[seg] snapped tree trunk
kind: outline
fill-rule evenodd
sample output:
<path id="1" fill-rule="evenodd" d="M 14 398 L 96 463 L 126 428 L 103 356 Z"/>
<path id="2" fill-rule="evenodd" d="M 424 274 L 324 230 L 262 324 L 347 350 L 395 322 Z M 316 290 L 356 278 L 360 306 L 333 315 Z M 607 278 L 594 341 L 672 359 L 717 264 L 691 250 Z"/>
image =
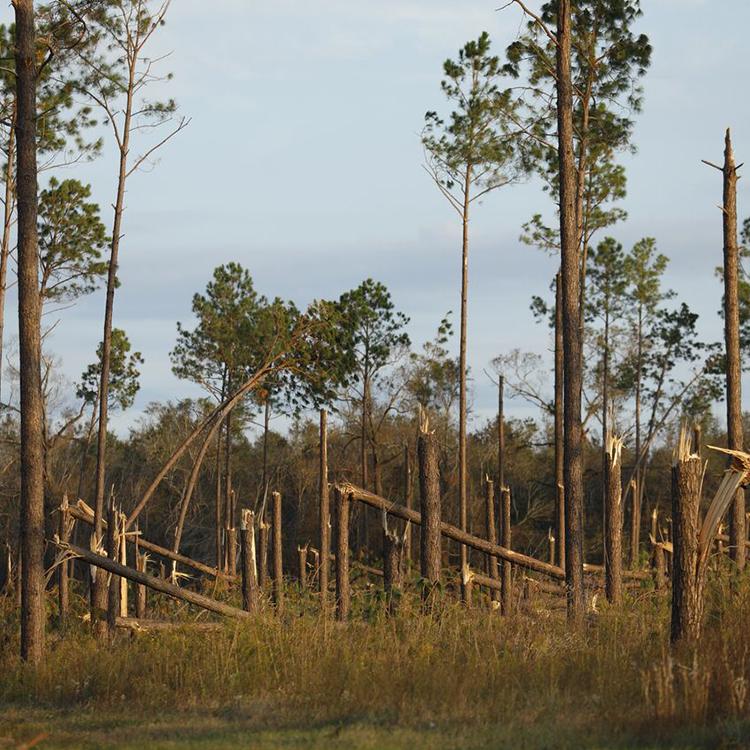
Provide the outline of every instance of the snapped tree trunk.
<path id="1" fill-rule="evenodd" d="M 420 570 L 424 585 L 424 596 L 429 596 L 440 583 L 441 561 L 441 532 L 440 481 L 436 437 L 428 428 L 428 424 L 423 424 L 418 435 L 418 451 L 420 498 L 420 510 L 422 522 L 420 528 Z"/>
<path id="2" fill-rule="evenodd" d="M 494 495 L 494 482 L 487 477 L 485 484 L 486 484 L 485 506 L 486 512 L 485 516 L 487 539 L 493 544 L 497 544 L 497 531 L 495 518 Z M 495 580 L 500 580 L 499 566 L 497 557 L 493 555 L 487 555 L 487 572 L 488 576 Z M 491 598 L 493 602 L 499 601 L 500 597 L 499 592 L 494 588 L 491 592 Z M 555 562 L 553 558 L 552 565 Z"/>
<path id="3" fill-rule="evenodd" d="M 556 68 L 559 183 L 560 187 L 559 202 L 564 366 L 563 371 L 564 393 L 564 465 L 566 586 L 568 591 L 568 620 L 576 627 L 582 626 L 585 613 L 585 600 L 583 582 L 583 499 L 581 398 L 582 394 L 582 351 L 580 335 L 580 274 L 576 216 L 576 172 L 573 142 L 573 89 L 571 75 L 571 0 L 560 0 L 557 11 Z"/>
<path id="4" fill-rule="evenodd" d="M 273 577 L 272 600 L 278 612 L 281 612 L 283 608 L 283 578 L 282 549 L 282 498 L 280 492 L 274 492 L 272 496 L 273 500 Z"/>
<path id="5" fill-rule="evenodd" d="M 245 510 L 242 515 L 241 530 L 241 564 L 243 608 L 246 612 L 254 613 L 258 612 L 260 595 L 257 578 L 255 546 L 254 513 L 250 510 Z"/>
<path id="6" fill-rule="evenodd" d="M 605 458 L 605 503 L 606 511 L 605 556 L 605 590 L 608 601 L 613 604 L 621 604 L 623 588 L 622 545 L 622 527 L 623 523 L 622 502 L 621 461 L 622 441 L 614 436 L 607 439 Z"/>
<path id="7" fill-rule="evenodd" d="M 408 444 L 404 448 L 404 473 L 403 477 L 404 485 L 404 504 L 407 509 L 412 509 L 413 505 L 411 464 Z M 413 558 L 412 542 L 413 536 L 411 524 L 407 523 L 404 530 L 404 562 L 407 567 Z"/>
<path id="8" fill-rule="evenodd" d="M 44 413 L 41 378 L 41 339 L 40 326 L 41 304 L 38 275 L 37 208 L 36 110 L 37 54 L 34 7 L 33 0 L 16 0 L 15 5 L 15 47 L 17 118 L 17 201 L 18 205 L 17 252 L 21 436 L 20 457 L 21 500 L 20 504 L 21 584 L 21 658 L 37 665 L 43 657 L 45 638 L 44 563 Z"/>
<path id="9" fill-rule="evenodd" d="M 512 614 L 512 580 L 513 570 L 512 563 L 505 558 L 502 563 L 501 611 L 503 615 L 508 615 Z M 502 546 L 510 551 L 512 544 L 511 511 L 511 500 L 510 489 L 506 487 L 501 488 L 502 508 Z"/>
<path id="10" fill-rule="evenodd" d="M 334 492 L 336 523 L 336 551 L 335 555 L 336 581 L 336 616 L 338 620 L 344 621 L 348 618 L 350 605 L 349 554 L 349 516 L 351 503 L 349 496 L 343 493 L 336 488 Z"/>
<path id="11" fill-rule="evenodd" d="M 330 566 L 329 556 L 330 550 L 330 503 L 328 479 L 327 425 L 327 414 L 326 410 L 320 410 L 320 435 L 319 498 L 319 549 L 321 553 L 319 572 L 319 588 L 322 609 L 326 609 Z"/>
<path id="12" fill-rule="evenodd" d="M 724 272 L 724 316 L 726 364 L 727 424 L 728 446 L 730 450 L 743 450 L 743 432 L 741 402 L 741 363 L 739 321 L 739 253 L 737 239 L 737 169 L 733 153 L 730 130 L 726 129 L 723 171 L 723 250 Z M 736 493 L 729 515 L 730 555 L 738 570 L 744 569 L 746 555 L 745 548 L 746 535 L 745 496 L 744 488 L 739 488 Z"/>
<path id="13" fill-rule="evenodd" d="M 69 605 L 69 560 L 66 559 L 59 564 L 58 569 L 58 601 L 59 615 L 58 620 L 60 626 L 64 626 L 67 620 Z M 68 510 L 69 505 L 67 495 L 64 495 L 59 510 L 58 536 L 62 543 L 68 543 L 70 540 L 70 534 L 72 527 L 72 520 L 69 515 Z"/>
<path id="14" fill-rule="evenodd" d="M 402 590 L 404 539 L 393 533 L 389 532 L 386 526 L 384 530 L 384 588 L 386 596 L 387 607 L 389 614 L 395 614 L 398 606 L 398 600 Z"/>
<path id="15" fill-rule="evenodd" d="M 672 580 L 671 642 L 698 643 L 702 630 L 704 604 L 703 593 L 703 578 L 699 564 L 700 503 L 702 486 L 703 468 L 701 459 L 685 450 L 681 450 L 672 468 L 672 517 L 673 539 Z"/>

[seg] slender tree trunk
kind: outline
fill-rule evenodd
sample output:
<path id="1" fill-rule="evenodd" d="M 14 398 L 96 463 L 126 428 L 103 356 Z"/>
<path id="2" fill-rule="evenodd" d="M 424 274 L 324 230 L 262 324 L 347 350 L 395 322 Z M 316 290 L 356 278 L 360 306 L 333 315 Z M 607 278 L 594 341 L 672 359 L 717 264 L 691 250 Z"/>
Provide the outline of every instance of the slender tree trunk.
<path id="1" fill-rule="evenodd" d="M 321 555 L 319 575 L 319 587 L 322 609 L 326 609 L 330 566 L 330 504 L 328 480 L 327 418 L 326 410 L 320 410 L 320 435 L 319 498 L 319 548 Z"/>
<path id="2" fill-rule="evenodd" d="M 118 181 L 114 210 L 114 215 L 107 282 L 102 344 L 99 409 L 95 497 L 95 533 L 97 540 L 102 538 L 106 469 L 106 447 L 108 423 L 109 382 L 111 361 L 111 345 L 114 299 L 117 280 L 118 261 L 128 165 L 136 69 L 134 55 L 129 61 L 127 90 L 120 150 Z M 106 610 L 107 591 L 103 584 L 104 576 L 99 575 L 95 579 L 93 593 L 93 610 Z"/>
<path id="3" fill-rule="evenodd" d="M 222 497 L 221 472 L 221 438 L 219 434 L 216 438 L 216 453 L 215 472 L 216 476 L 215 489 L 215 505 L 214 509 L 215 523 L 215 537 L 216 559 L 215 565 L 217 570 L 224 569 L 224 560 L 222 538 L 223 528 Z"/>
<path id="4" fill-rule="evenodd" d="M 498 472 L 497 476 L 498 486 L 500 489 L 505 486 L 505 441 L 504 418 L 504 378 L 501 374 L 498 379 L 498 422 L 497 426 L 498 434 Z"/>
<path id="5" fill-rule="evenodd" d="M 493 544 L 497 544 L 497 532 L 495 514 L 494 483 L 488 477 L 486 480 L 486 494 L 485 499 L 487 540 Z M 487 575 L 496 580 L 500 580 L 498 560 L 496 556 L 487 555 Z M 493 602 L 498 602 L 500 598 L 498 590 L 491 590 L 491 598 Z"/>
<path id="6" fill-rule="evenodd" d="M 69 605 L 69 561 L 65 560 L 59 564 L 58 571 L 58 593 L 59 615 L 59 625 L 64 626 L 67 620 Z M 62 503 L 59 509 L 59 514 L 58 535 L 60 539 L 64 544 L 69 542 L 70 536 L 70 530 L 68 510 L 68 500 L 67 495 L 63 495 Z"/>
<path id="7" fill-rule="evenodd" d="M 743 450 L 743 431 L 741 405 L 741 360 L 739 330 L 739 256 L 737 240 L 737 170 L 733 153 L 730 130 L 726 129 L 723 173 L 723 246 L 724 272 L 724 310 L 726 361 L 727 423 L 728 449 Z M 745 567 L 745 546 L 746 534 L 745 497 L 744 488 L 739 488 L 736 493 L 729 515 L 730 556 L 739 571 Z"/>
<path id="8" fill-rule="evenodd" d="M 259 586 L 262 590 L 266 587 L 267 571 L 268 544 L 269 530 L 269 524 L 263 520 L 263 515 L 259 523 L 259 561 L 258 576 Z"/>
<path id="9" fill-rule="evenodd" d="M 560 203 L 561 272 L 563 312 L 564 377 L 564 481 L 566 525 L 566 586 L 568 594 L 568 619 L 575 626 L 582 626 L 585 612 L 585 603 L 583 583 L 583 494 L 581 396 L 582 387 L 579 295 L 580 280 L 575 203 L 576 187 L 573 145 L 573 90 L 571 76 L 571 0 L 559 0 L 557 19 L 556 70 Z"/>
<path id="10" fill-rule="evenodd" d="M 460 370 L 459 391 L 459 454 L 458 458 L 459 510 L 459 526 L 464 533 L 468 530 L 467 515 L 467 400 L 467 384 L 466 380 L 467 358 L 467 313 L 468 279 L 469 221 L 470 193 L 472 166 L 469 162 L 465 167 L 465 177 L 463 189 L 462 242 L 460 341 L 459 366 Z M 468 550 L 463 543 L 460 547 L 460 565 L 463 572 L 468 566 Z M 463 575 L 462 575 L 461 593 L 463 602 L 467 599 Z"/>
<path id="11" fill-rule="evenodd" d="M 562 291 L 561 274 L 559 271 L 556 276 L 555 338 L 554 363 L 554 389 L 555 395 L 554 410 L 555 458 L 556 514 L 556 533 L 558 556 L 557 562 L 561 568 L 565 569 L 565 512 L 564 489 L 564 441 L 563 418 L 563 338 Z"/>
<path id="12" fill-rule="evenodd" d="M 225 515 L 226 523 L 227 527 L 233 529 L 236 527 L 234 510 L 232 481 L 231 470 L 231 453 L 232 449 L 231 430 L 231 419 L 232 411 L 228 411 L 225 420 L 224 481 L 224 493 Z M 229 393 L 231 393 L 231 384 L 230 387 Z"/>
<path id="13" fill-rule="evenodd" d="M 273 492 L 273 577 L 272 600 L 278 612 L 281 612 L 283 608 L 283 560 L 282 555 L 283 551 L 282 544 L 282 498 L 280 492 Z"/>
<path id="14" fill-rule="evenodd" d="M 411 465 L 408 445 L 404 445 L 404 465 L 403 469 L 404 473 L 403 477 L 404 485 L 404 504 L 406 508 L 412 509 L 413 503 Z M 412 561 L 413 557 L 412 543 L 413 537 L 411 524 L 406 523 L 404 534 L 404 561 L 407 566 Z"/>
<path id="15" fill-rule="evenodd" d="M 425 585 L 424 595 L 429 596 L 435 587 L 439 586 L 441 567 L 441 535 L 440 524 L 441 520 L 439 466 L 435 435 L 424 426 L 418 436 L 418 451 L 421 523 L 420 528 L 420 572 Z"/>
<path id="16" fill-rule="evenodd" d="M 641 501 L 640 503 L 641 494 L 640 481 L 635 477 L 631 482 L 631 529 L 630 552 L 630 567 L 634 570 L 639 566 L 640 534 L 641 517 L 640 513 Z"/>
<path id="17" fill-rule="evenodd" d="M 16 103 L 14 99 L 9 128 L 8 149 L 5 177 L 4 215 L 2 241 L 0 245 L 0 401 L 2 394 L 2 360 L 4 340 L 4 319 L 7 284 L 7 272 L 10 249 L 13 208 L 15 198 L 14 179 L 13 175 L 14 169 L 16 125 Z"/>
<path id="18" fill-rule="evenodd" d="M 605 547 L 605 588 L 608 601 L 613 604 L 620 604 L 622 600 L 623 584 L 622 551 L 622 527 L 623 523 L 622 502 L 621 457 L 622 441 L 613 437 L 608 439 L 605 448 L 605 482 L 606 492 L 605 496 L 606 520 Z"/>
<path id="19" fill-rule="evenodd" d="M 338 620 L 343 621 L 347 620 L 350 606 L 349 556 L 349 529 L 350 497 L 335 489 L 334 494 L 336 513 L 336 558 L 335 562 L 336 574 L 336 616 Z"/>
<path id="20" fill-rule="evenodd" d="M 700 638 L 703 620 L 703 582 L 699 570 L 699 559 L 700 504 L 703 469 L 702 462 L 698 457 L 680 454 L 672 470 L 672 522 L 673 526 L 672 593 L 671 642 L 683 641 L 694 645 Z"/>
<path id="21" fill-rule="evenodd" d="M 639 301 L 638 310 L 636 372 L 635 393 L 635 457 L 636 463 L 634 475 L 635 487 L 631 484 L 633 508 L 631 532 L 630 557 L 630 567 L 634 570 L 637 566 L 640 541 L 640 503 L 641 497 L 640 493 L 641 477 L 643 476 L 641 452 L 642 443 L 641 432 L 641 401 L 643 357 L 643 306 Z"/>
<path id="22" fill-rule="evenodd" d="M 15 17 L 17 126 L 18 274 L 18 296 L 21 422 L 20 473 L 21 477 L 20 534 L 22 557 L 21 598 L 21 658 L 37 665 L 43 657 L 45 639 L 44 562 L 44 412 L 41 379 L 41 344 L 40 325 L 41 305 L 38 276 L 37 212 L 36 107 L 36 36 L 33 0 L 15 0 Z"/>
<path id="23" fill-rule="evenodd" d="M 513 568 L 512 563 L 508 560 L 504 559 L 502 563 L 502 568 L 501 611 L 503 615 L 508 615 L 512 614 L 512 582 Z M 509 488 L 505 487 L 501 489 L 502 507 L 502 546 L 509 550 L 511 549 L 512 543 L 511 510 L 511 497 Z"/>
<path id="24" fill-rule="evenodd" d="M 388 613 L 392 615 L 396 613 L 398 602 L 402 587 L 402 579 L 404 540 L 394 533 L 389 533 L 386 527 L 384 531 L 384 587 Z"/>

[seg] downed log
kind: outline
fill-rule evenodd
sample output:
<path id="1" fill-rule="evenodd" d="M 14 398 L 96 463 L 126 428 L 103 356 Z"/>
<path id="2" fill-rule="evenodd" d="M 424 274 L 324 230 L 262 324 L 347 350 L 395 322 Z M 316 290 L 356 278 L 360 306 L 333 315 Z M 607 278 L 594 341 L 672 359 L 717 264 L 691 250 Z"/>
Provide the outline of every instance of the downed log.
<path id="1" fill-rule="evenodd" d="M 179 563 L 210 576 L 223 578 L 232 581 L 236 580 L 237 576 L 230 575 L 210 566 L 143 539 L 142 537 L 138 537 L 138 546 L 142 549 L 162 557 Z M 87 524 L 93 525 L 93 515 L 78 506 L 69 506 L 67 511 L 70 516 Z M 126 538 L 128 543 L 135 543 L 135 537 L 128 534 Z"/>
<path id="2" fill-rule="evenodd" d="M 180 587 L 162 579 L 136 570 L 86 549 L 69 543 L 65 544 L 56 539 L 55 542 L 60 549 L 68 551 L 85 562 L 113 574 L 141 584 L 179 600 L 188 602 L 202 608 L 227 617 L 240 618 L 247 618 L 251 616 L 248 612 L 216 601 L 210 598 Z"/>
<path id="3" fill-rule="evenodd" d="M 485 553 L 496 556 L 525 568 L 539 572 L 560 580 L 564 580 L 565 574 L 561 568 L 514 551 L 508 549 L 466 532 L 441 520 L 440 529 L 442 535 Z M 338 485 L 341 492 L 352 496 L 354 500 L 359 501 L 407 521 L 421 525 L 421 513 L 411 510 L 348 483 Z"/>
<path id="4" fill-rule="evenodd" d="M 130 630 L 134 632 L 161 631 L 167 631 L 182 628 L 189 628 L 192 630 L 214 632 L 221 629 L 223 627 L 222 623 L 216 622 L 180 622 L 158 621 L 154 620 L 129 617 L 118 617 L 116 621 L 116 628 Z"/>

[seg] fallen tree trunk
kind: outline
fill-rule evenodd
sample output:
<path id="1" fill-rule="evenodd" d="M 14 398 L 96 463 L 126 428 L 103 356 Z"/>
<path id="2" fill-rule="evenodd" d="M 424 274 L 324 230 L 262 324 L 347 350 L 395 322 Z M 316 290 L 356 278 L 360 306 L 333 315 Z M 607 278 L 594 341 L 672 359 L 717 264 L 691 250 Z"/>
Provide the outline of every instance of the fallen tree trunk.
<path id="1" fill-rule="evenodd" d="M 138 546 L 142 549 L 150 552 L 162 557 L 182 564 L 193 569 L 211 576 L 223 578 L 231 581 L 237 578 L 198 561 L 192 559 L 186 556 L 155 544 L 146 540 L 138 536 Z M 74 518 L 80 520 L 90 525 L 93 525 L 93 516 L 88 513 L 77 506 L 69 506 L 67 513 Z M 126 534 L 126 539 L 128 543 L 135 543 L 135 537 Z"/>
<path id="2" fill-rule="evenodd" d="M 167 631 L 182 628 L 187 628 L 203 632 L 215 632 L 223 627 L 222 623 L 216 622 L 179 622 L 159 621 L 146 619 L 127 617 L 118 617 L 116 621 L 116 628 L 130 630 L 134 632 L 161 631 Z"/>
<path id="3" fill-rule="evenodd" d="M 55 541 L 59 548 L 70 552 L 84 561 L 108 572 L 146 586 L 174 598 L 227 617 L 240 618 L 249 618 L 250 614 L 240 609 L 216 601 L 210 598 L 180 587 L 162 579 L 136 570 L 86 549 L 78 546 Z"/>

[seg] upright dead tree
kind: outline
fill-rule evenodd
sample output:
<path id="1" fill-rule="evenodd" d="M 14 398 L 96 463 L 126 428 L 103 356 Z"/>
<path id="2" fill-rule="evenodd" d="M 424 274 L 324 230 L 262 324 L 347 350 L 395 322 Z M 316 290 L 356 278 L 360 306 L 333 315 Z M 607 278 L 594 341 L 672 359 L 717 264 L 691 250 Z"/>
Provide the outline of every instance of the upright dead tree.
<path id="1" fill-rule="evenodd" d="M 272 598 L 278 612 L 281 612 L 283 605 L 283 582 L 282 545 L 282 498 L 279 492 L 272 493 L 273 505 L 273 581 Z"/>
<path id="2" fill-rule="evenodd" d="M 725 134 L 724 167 L 705 162 L 723 173 L 723 201 L 722 205 L 723 243 L 724 319 L 727 418 L 727 443 L 730 450 L 742 451 L 743 447 L 743 434 L 741 396 L 741 369 L 739 303 L 739 253 L 737 237 L 737 192 L 738 170 L 733 153 L 730 129 Z M 738 489 L 729 515 L 730 556 L 740 571 L 745 565 L 746 534 L 745 497 L 743 489 Z"/>
<path id="3" fill-rule="evenodd" d="M 243 610 L 253 613 L 257 612 L 259 607 L 259 590 L 257 578 L 256 564 L 255 543 L 254 514 L 252 510 L 246 509 L 242 511 L 240 536 L 241 540 L 241 563 Z"/>
<path id="4" fill-rule="evenodd" d="M 616 437 L 610 436 L 606 440 L 605 487 L 605 520 L 606 524 L 605 541 L 605 588 L 608 601 L 613 604 L 618 604 L 622 601 L 623 585 L 622 544 L 623 511 L 622 505 L 621 455 L 622 449 L 622 441 Z"/>
<path id="5" fill-rule="evenodd" d="M 494 496 L 494 482 L 487 477 L 485 481 L 485 503 L 486 515 L 485 513 L 486 524 L 487 540 L 493 544 L 497 544 L 497 530 L 495 517 Z M 496 556 L 492 555 L 487 555 L 487 572 L 488 576 L 495 580 L 500 580 L 498 560 Z M 499 601 L 499 592 L 494 588 L 491 592 L 491 598 L 493 602 Z"/>
<path id="6" fill-rule="evenodd" d="M 344 621 L 348 618 L 350 605 L 349 554 L 349 518 L 351 501 L 350 497 L 336 488 L 334 492 L 336 531 L 336 615 L 338 620 Z"/>
<path id="7" fill-rule="evenodd" d="M 329 581 L 330 564 L 328 557 L 330 550 L 330 510 L 328 476 L 327 431 L 327 413 L 324 409 L 320 412 L 319 497 L 319 548 L 321 555 L 319 574 L 319 586 L 321 605 L 325 610 Z"/>
<path id="8" fill-rule="evenodd" d="M 511 500 L 510 489 L 504 486 L 501 490 L 501 509 L 502 519 L 501 530 L 502 536 L 501 538 L 502 546 L 509 550 L 512 548 L 511 507 Z M 508 615 L 512 613 L 512 580 L 513 570 L 512 563 L 505 558 L 502 563 L 501 600 L 501 611 L 503 615 Z"/>
<path id="9" fill-rule="evenodd" d="M 41 342 L 40 325 L 41 305 L 38 272 L 39 264 L 37 230 L 37 169 L 36 146 L 37 113 L 36 109 L 37 57 L 34 0 L 14 0 L 16 53 L 15 58 L 17 111 L 16 116 L 17 162 L 17 251 L 21 435 L 20 460 L 21 493 L 20 512 L 21 576 L 21 657 L 34 664 L 39 663 L 43 657 L 45 637 L 44 568 L 44 415 L 41 378 Z"/>
<path id="10" fill-rule="evenodd" d="M 698 564 L 699 557 L 700 506 L 704 468 L 701 459 L 692 452 L 682 432 L 672 468 L 672 510 L 673 540 L 671 641 L 675 642 L 683 640 L 693 643 L 700 639 L 703 619 L 703 576 Z"/>
<path id="11" fill-rule="evenodd" d="M 383 512 L 383 563 L 384 585 L 388 614 L 395 614 L 398 606 L 398 600 L 402 587 L 403 569 L 405 542 L 405 537 L 389 530 L 387 513 Z"/>
<path id="12" fill-rule="evenodd" d="M 405 444 L 404 449 L 404 468 L 403 466 L 404 475 L 403 479 L 404 483 L 404 504 L 407 509 L 412 509 L 413 503 L 412 475 L 409 446 Z M 404 532 L 404 560 L 407 565 L 411 562 L 413 554 L 412 545 L 412 529 L 411 524 L 407 523 Z"/>
<path id="13" fill-rule="evenodd" d="M 427 418 L 422 418 L 418 438 L 418 452 L 420 495 L 420 510 L 422 522 L 420 528 L 420 570 L 424 585 L 424 594 L 427 598 L 440 583 L 441 555 L 441 540 L 440 523 L 441 519 L 439 467 L 436 440 L 434 433 L 430 432 Z"/>
<path id="14" fill-rule="evenodd" d="M 134 154 L 132 135 L 169 125 L 175 110 L 174 100 L 163 103 L 139 101 L 150 84 L 161 81 L 154 69 L 154 61 L 145 51 L 155 32 L 163 26 L 170 0 L 158 4 L 147 0 L 114 0 L 93 11 L 89 24 L 89 31 L 100 39 L 101 44 L 81 49 L 80 61 L 86 73 L 83 88 L 86 94 L 103 112 L 110 127 L 118 149 L 119 161 L 108 271 L 102 342 L 97 449 L 95 504 L 95 532 L 98 539 L 102 537 L 106 467 L 106 448 L 114 302 L 127 180 L 168 140 L 188 124 L 184 118 L 164 135 L 138 155 Z M 95 578 L 93 608 L 106 609 L 106 591 L 100 583 L 104 577 L 100 575 Z M 117 50 L 112 57 L 102 55 L 102 50 Z"/>

